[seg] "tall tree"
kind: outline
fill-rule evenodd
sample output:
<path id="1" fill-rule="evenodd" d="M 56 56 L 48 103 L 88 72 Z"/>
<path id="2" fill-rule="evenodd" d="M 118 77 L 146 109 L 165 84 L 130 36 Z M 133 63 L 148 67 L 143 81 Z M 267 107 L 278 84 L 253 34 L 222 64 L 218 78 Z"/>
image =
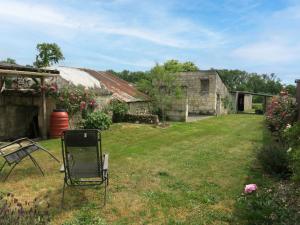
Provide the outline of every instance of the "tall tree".
<path id="1" fill-rule="evenodd" d="M 156 66 L 151 69 L 149 75 L 151 79 L 144 79 L 139 82 L 138 86 L 142 91 L 146 93 L 151 97 L 154 109 L 161 112 L 162 120 L 164 123 L 166 119 L 166 111 L 170 108 L 173 101 L 181 97 L 181 89 L 177 80 L 177 75 L 166 70 L 166 68 L 162 65 L 156 64 Z"/>
<path id="2" fill-rule="evenodd" d="M 280 79 L 277 78 L 275 74 L 269 74 L 271 75 L 266 74 L 248 73 L 246 71 L 236 70 L 218 70 L 219 74 L 220 74 L 221 78 L 228 88 L 233 91 L 247 91 L 259 93 L 278 94 L 284 86 L 281 83 Z"/>
<path id="3" fill-rule="evenodd" d="M 39 68 L 43 67 L 47 67 L 57 63 L 61 60 L 64 60 L 64 57 L 59 46 L 55 43 L 41 43 L 36 46 L 38 53 L 36 56 L 36 60 L 34 63 L 35 66 Z"/>
<path id="4" fill-rule="evenodd" d="M 171 73 L 183 72 L 187 72 L 196 71 L 200 69 L 194 64 L 195 63 L 189 61 L 185 62 L 180 62 L 177 60 L 172 59 L 167 61 L 162 65 L 166 71 L 170 72 Z"/>

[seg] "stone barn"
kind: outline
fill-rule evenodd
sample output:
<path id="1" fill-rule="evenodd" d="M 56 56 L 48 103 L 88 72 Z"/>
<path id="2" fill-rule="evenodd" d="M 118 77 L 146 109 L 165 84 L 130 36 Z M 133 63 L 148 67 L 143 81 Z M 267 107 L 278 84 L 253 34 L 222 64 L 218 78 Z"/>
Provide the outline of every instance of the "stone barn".
<path id="1" fill-rule="evenodd" d="M 35 138 L 40 137 L 46 138 L 49 131 L 50 123 L 50 116 L 52 112 L 56 107 L 54 99 L 50 97 L 47 97 L 43 88 L 40 91 L 32 88 L 33 80 L 38 80 L 38 85 L 44 85 L 48 83 L 57 83 L 58 89 L 65 85 L 81 85 L 87 88 L 92 88 L 96 91 L 97 95 L 96 101 L 98 106 L 98 110 L 103 109 L 112 99 L 116 99 L 129 105 L 129 113 L 134 114 L 148 114 L 150 101 L 148 96 L 140 92 L 131 84 L 107 72 L 101 72 L 93 70 L 65 67 L 53 67 L 45 69 L 39 69 L 31 67 L 27 67 L 18 65 L 10 65 L 0 64 L 0 140 L 12 140 L 21 137 Z M 73 122 L 69 123 L 73 125 Z"/>
<path id="2" fill-rule="evenodd" d="M 167 113 L 167 117 L 172 120 L 181 121 L 186 121 L 188 116 L 203 115 L 219 115 L 226 114 L 228 111 L 229 102 L 232 100 L 232 97 L 216 70 L 202 70 L 195 72 L 183 72 L 178 74 L 178 81 L 183 91 L 183 95 L 181 99 L 174 102 L 171 108 Z"/>

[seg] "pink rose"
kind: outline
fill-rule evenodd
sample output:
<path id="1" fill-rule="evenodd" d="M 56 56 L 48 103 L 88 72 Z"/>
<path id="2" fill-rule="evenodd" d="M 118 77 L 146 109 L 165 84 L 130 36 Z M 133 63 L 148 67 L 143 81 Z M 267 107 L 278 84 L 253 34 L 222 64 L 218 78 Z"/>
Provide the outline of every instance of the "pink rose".
<path id="1" fill-rule="evenodd" d="M 244 192 L 247 193 L 251 193 L 257 190 L 257 185 L 255 184 L 249 184 L 245 186 Z"/>
<path id="2" fill-rule="evenodd" d="M 81 111 L 86 108 L 86 102 L 82 101 L 80 104 L 80 109 Z"/>

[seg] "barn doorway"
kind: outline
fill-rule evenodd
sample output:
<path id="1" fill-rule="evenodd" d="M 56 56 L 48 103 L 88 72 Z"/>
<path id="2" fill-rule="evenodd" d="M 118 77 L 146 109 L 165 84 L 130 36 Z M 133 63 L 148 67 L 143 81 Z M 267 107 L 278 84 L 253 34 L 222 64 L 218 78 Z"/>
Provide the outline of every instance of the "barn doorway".
<path id="1" fill-rule="evenodd" d="M 243 112 L 244 110 L 244 94 L 239 93 L 238 96 L 238 111 L 239 111 Z"/>

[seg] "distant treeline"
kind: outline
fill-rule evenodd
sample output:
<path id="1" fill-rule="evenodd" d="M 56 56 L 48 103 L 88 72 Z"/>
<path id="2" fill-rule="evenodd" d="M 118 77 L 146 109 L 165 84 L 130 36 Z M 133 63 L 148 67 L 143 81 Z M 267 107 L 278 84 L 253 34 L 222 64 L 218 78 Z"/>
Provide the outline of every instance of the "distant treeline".
<path id="1" fill-rule="evenodd" d="M 265 74 L 249 73 L 245 71 L 237 70 L 233 70 L 221 69 L 223 70 L 218 70 L 220 77 L 230 90 L 235 91 L 246 91 L 258 93 L 274 94 L 274 95 L 278 94 L 281 90 L 286 89 L 290 95 L 295 96 L 296 90 L 295 85 L 284 85 L 278 77 L 274 74 Z M 108 70 L 122 79 L 132 83 L 137 84 L 142 80 L 151 80 L 151 71 L 137 71 L 133 72 L 126 70 L 119 72 Z M 176 60 L 169 60 L 164 65 L 171 65 L 173 66 L 170 71 L 174 73 L 174 61 L 176 64 L 176 68 L 179 68 L 179 72 L 185 71 L 185 67 L 180 67 L 180 63 Z M 198 70 L 198 67 L 190 63 L 186 70 L 189 71 Z M 183 62 L 182 65 L 186 65 Z"/>

